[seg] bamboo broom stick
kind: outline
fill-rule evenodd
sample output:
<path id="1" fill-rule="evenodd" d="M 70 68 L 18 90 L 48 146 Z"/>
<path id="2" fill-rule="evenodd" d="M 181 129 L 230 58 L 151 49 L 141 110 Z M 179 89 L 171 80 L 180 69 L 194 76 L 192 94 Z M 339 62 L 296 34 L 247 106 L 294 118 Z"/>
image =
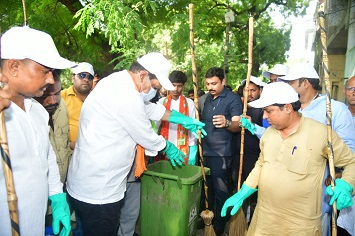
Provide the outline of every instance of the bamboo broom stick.
<path id="1" fill-rule="evenodd" d="M 206 198 L 205 201 L 206 210 L 202 211 L 201 213 L 201 217 L 203 220 L 205 224 L 205 235 L 213 236 L 216 235 L 213 228 L 212 223 L 212 222 L 214 215 L 212 211 L 208 210 L 208 189 L 205 172 L 203 161 L 204 163 L 201 141 L 201 131 L 199 131 L 198 136 L 198 141 L 199 153 L 201 158 L 200 163 L 202 173 L 204 184 L 204 189 Z M 194 43 L 194 29 L 193 25 L 194 21 L 193 14 L 194 5 L 193 4 L 189 4 L 189 12 L 190 34 L 190 47 L 192 66 L 192 73 L 194 89 L 194 101 L 197 111 L 198 109 L 198 95 L 197 93 L 198 87 L 197 72 L 195 60 Z M 199 121 L 200 119 L 199 112 L 196 112 L 196 117 Z"/>
<path id="2" fill-rule="evenodd" d="M 7 193 L 7 198 L 11 223 L 12 235 L 16 236 L 20 235 L 19 219 L 17 206 L 18 200 L 15 190 L 11 162 L 9 153 L 7 137 L 4 111 L 0 111 L 0 150 L 2 158 L 2 163 L 5 182 Z M 5 84 L 1 81 L 0 88 L 1 90 Z M 0 51 L 0 69 L 1 67 L 1 49 Z M 0 40 L 1 38 L 1 30 L 0 32 Z M 1 47 L 1 39 L 0 41 L 0 49 Z"/>
<path id="3" fill-rule="evenodd" d="M 245 90 L 243 93 L 243 116 L 246 116 L 247 109 L 248 91 L 250 80 L 252 69 L 252 56 L 253 42 L 254 22 L 253 17 L 249 17 L 249 29 L 248 52 L 248 68 L 246 82 L 245 86 Z M 245 216 L 242 207 L 241 207 L 236 214 L 232 216 L 230 220 L 230 224 L 229 235 L 234 236 L 244 236 L 247 231 L 247 226 Z M 238 178 L 237 191 L 240 190 L 242 174 L 243 167 L 244 151 L 244 146 L 245 128 L 242 128 L 241 133 L 240 160 Z"/>
<path id="4" fill-rule="evenodd" d="M 331 100 L 331 87 L 329 77 L 330 71 L 329 73 L 328 65 L 327 42 L 327 33 L 325 27 L 325 15 L 324 13 L 325 3 L 321 3 L 318 14 L 319 18 L 319 23 L 321 34 L 322 58 L 322 66 L 324 70 L 324 77 L 326 93 L 326 110 L 327 126 L 328 148 L 328 157 L 329 167 L 331 178 L 331 185 L 334 190 L 335 173 L 334 160 L 334 156 L 332 144 L 332 129 L 331 125 L 332 121 Z M 333 204 L 332 219 L 332 236 L 337 236 L 337 227 L 336 225 L 337 215 L 336 200 Z"/>

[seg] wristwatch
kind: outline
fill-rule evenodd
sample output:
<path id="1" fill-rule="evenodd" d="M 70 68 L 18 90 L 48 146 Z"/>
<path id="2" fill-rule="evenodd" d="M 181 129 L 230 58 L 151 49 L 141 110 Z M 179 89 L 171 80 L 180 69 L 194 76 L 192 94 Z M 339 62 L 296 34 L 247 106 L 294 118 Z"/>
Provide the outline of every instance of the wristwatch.
<path id="1" fill-rule="evenodd" d="M 231 123 L 231 121 L 230 120 L 226 120 L 226 127 L 225 125 L 226 128 L 230 127 Z"/>

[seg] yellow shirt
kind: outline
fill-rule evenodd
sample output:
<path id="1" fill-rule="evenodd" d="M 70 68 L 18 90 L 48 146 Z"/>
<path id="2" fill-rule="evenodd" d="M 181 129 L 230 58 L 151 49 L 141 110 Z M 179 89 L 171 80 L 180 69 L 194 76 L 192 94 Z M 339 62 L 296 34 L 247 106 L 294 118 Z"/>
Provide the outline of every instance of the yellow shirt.
<path id="1" fill-rule="evenodd" d="M 245 182 L 248 186 L 254 188 L 258 187 L 258 202 L 247 235 L 302 235 L 306 236 L 321 235 L 321 210 L 323 177 L 327 160 L 327 126 L 308 118 L 301 117 L 300 125 L 296 131 L 283 140 L 279 131 L 271 127 L 267 129 L 261 139 L 260 144 L 261 153 L 255 166 Z M 332 135 L 332 141 L 334 153 L 334 165 L 340 167 L 344 167 L 344 170 L 342 179 L 354 187 L 355 179 L 355 153 L 352 152 L 338 135 L 333 130 Z"/>
<path id="2" fill-rule="evenodd" d="M 74 142 L 77 140 L 78 136 L 79 122 L 80 114 L 83 103 L 83 101 L 74 93 L 73 85 L 66 89 L 61 91 L 61 95 L 65 102 L 67 106 L 69 114 L 69 128 L 70 126 L 69 137 L 70 141 Z"/>

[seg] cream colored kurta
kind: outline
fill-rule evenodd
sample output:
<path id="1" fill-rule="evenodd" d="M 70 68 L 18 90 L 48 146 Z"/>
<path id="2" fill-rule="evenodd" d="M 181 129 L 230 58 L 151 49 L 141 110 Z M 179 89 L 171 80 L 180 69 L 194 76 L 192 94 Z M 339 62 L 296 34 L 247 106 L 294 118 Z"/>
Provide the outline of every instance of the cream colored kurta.
<path id="1" fill-rule="evenodd" d="M 323 178 L 325 167 L 327 160 L 327 127 L 320 123 L 311 119 L 302 117 L 298 130 L 283 140 L 279 131 L 271 127 L 267 129 L 261 139 L 260 144 L 261 153 L 257 162 L 253 170 L 248 177 L 245 183 L 250 187 L 254 188 L 258 187 L 258 202 L 248 231 L 248 235 L 301 235 L 309 236 L 314 235 L 321 235 L 321 203 Z M 355 181 L 355 155 L 335 132 L 332 132 L 334 155 L 334 162 L 337 167 L 344 167 L 343 179 L 354 187 Z"/>

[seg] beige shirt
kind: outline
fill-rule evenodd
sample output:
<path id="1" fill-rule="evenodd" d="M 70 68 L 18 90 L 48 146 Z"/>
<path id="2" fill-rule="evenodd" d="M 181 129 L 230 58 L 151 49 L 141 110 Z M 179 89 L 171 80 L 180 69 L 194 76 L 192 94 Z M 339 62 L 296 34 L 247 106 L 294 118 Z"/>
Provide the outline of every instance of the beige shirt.
<path id="1" fill-rule="evenodd" d="M 300 125 L 297 131 L 283 140 L 279 131 L 271 127 L 268 128 L 262 137 L 260 143 L 261 152 L 258 160 L 254 168 L 248 177 L 245 183 L 250 187 L 254 188 L 258 187 L 258 203 L 247 235 L 321 235 L 321 212 L 323 176 L 327 160 L 327 126 L 308 118 L 301 117 Z M 340 167 L 344 167 L 343 179 L 354 187 L 355 181 L 355 155 L 335 132 L 332 132 L 332 141 L 334 153 L 334 165 Z"/>
<path id="2" fill-rule="evenodd" d="M 65 102 L 62 97 L 57 109 L 53 115 L 52 120 L 53 118 L 54 130 L 50 128 L 49 136 L 51 144 L 55 153 L 60 175 L 61 182 L 65 184 L 69 162 L 69 161 L 72 154 L 72 150 L 70 149 L 69 132 L 68 110 L 66 106 Z"/>

